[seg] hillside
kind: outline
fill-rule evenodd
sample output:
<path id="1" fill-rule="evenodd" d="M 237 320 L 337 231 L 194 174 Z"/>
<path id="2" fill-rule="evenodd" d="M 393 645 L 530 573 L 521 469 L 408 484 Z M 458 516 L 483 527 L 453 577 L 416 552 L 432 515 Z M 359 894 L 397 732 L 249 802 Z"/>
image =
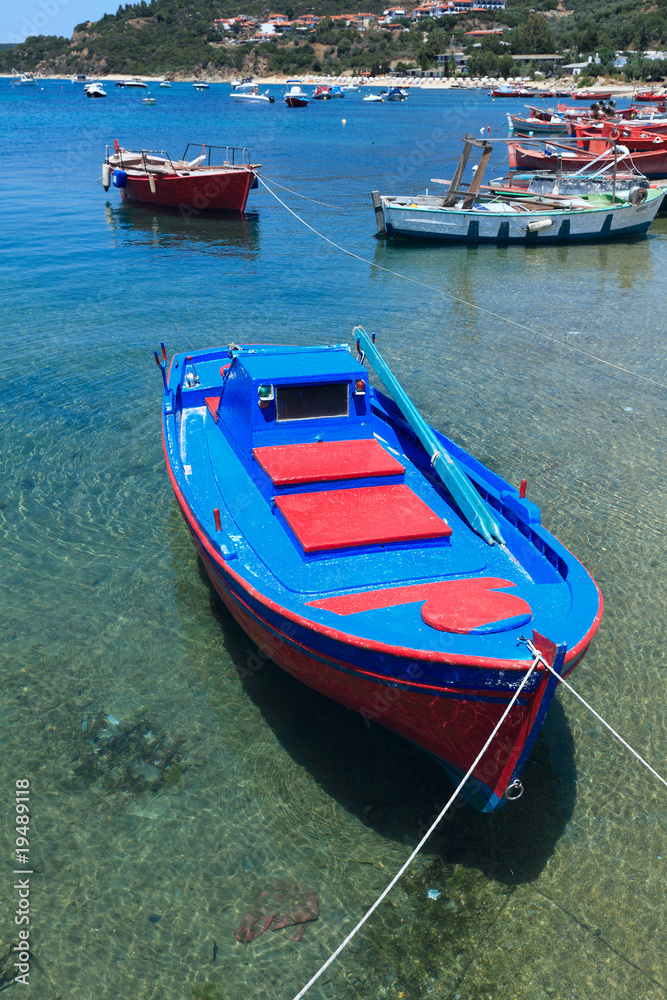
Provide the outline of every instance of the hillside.
<path id="1" fill-rule="evenodd" d="M 78 24 L 71 39 L 52 36 L 30 37 L 24 44 L 0 51 L 0 71 L 8 73 L 12 66 L 46 75 L 90 74 L 205 75 L 227 78 L 240 72 L 265 73 L 339 73 L 345 70 L 379 72 L 396 66 L 430 68 L 437 64 L 436 56 L 453 43 L 469 52 L 471 74 L 498 73 L 508 75 L 513 69 L 510 53 L 530 54 L 567 52 L 571 61 L 600 53 L 599 74 L 612 72 L 615 50 L 667 48 L 667 0 L 640 9 L 634 0 L 541 0 L 537 9 L 529 0 L 508 0 L 507 10 L 452 15 L 414 25 L 405 20 L 406 31 L 379 28 L 360 32 L 351 27 L 338 28 L 327 18 L 306 35 L 291 31 L 270 41 L 252 44 L 243 32 L 225 35 L 214 29 L 214 19 L 238 15 L 237 0 L 145 0 L 123 7 L 95 22 Z M 290 0 L 279 9 L 290 20 L 307 13 L 323 16 L 350 12 L 349 0 Z M 631 76 L 644 77 L 665 71 L 665 66 L 635 57 L 630 64 Z M 243 15 L 261 20 L 277 10 L 262 0 L 250 0 L 242 6 Z M 466 30 L 504 26 L 505 34 L 474 38 L 465 35 Z M 381 14 L 385 0 L 364 0 L 364 10 Z"/>

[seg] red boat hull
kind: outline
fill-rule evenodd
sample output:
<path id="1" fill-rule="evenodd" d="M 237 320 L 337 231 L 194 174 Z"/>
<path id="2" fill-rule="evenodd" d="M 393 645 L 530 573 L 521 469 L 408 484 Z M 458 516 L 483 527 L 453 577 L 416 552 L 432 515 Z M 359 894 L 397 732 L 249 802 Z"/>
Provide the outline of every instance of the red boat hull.
<path id="1" fill-rule="evenodd" d="M 576 100 L 598 101 L 599 100 L 610 100 L 612 96 L 612 91 L 599 91 L 595 92 L 587 91 L 585 92 L 573 92 L 572 97 Z"/>
<path id="2" fill-rule="evenodd" d="M 256 174 L 250 169 L 238 168 L 185 176 L 174 174 L 152 174 L 153 189 L 148 175 L 139 175 L 128 171 L 125 192 L 126 196 L 136 200 L 153 204 L 198 210 L 217 210 L 243 212 L 246 206 L 249 191 Z"/>
<path id="3" fill-rule="evenodd" d="M 193 532 L 197 548 L 216 591 L 236 621 L 258 647 L 264 658 L 272 660 L 292 676 L 316 691 L 361 714 L 367 724 L 376 721 L 411 741 L 440 761 L 454 778 L 466 773 L 511 700 L 505 691 L 491 698 L 488 691 L 431 690 L 405 690 L 399 685 L 387 685 L 385 678 L 371 674 L 364 676 L 324 660 L 321 655 L 295 643 L 258 619 L 257 614 L 226 586 L 211 562 L 209 555 Z M 479 788 L 480 806 L 485 812 L 493 809 L 502 799 L 513 773 L 529 742 L 544 701 L 550 703 L 555 680 L 545 671 L 536 690 L 513 705 L 497 736 L 473 772 L 471 782 Z M 568 662 L 563 674 L 567 675 L 584 658 L 587 644 L 574 661 Z M 249 669 L 261 667 L 261 659 Z"/>
<path id="4" fill-rule="evenodd" d="M 574 172 L 588 165 L 596 158 L 596 154 L 583 152 L 574 156 L 564 156 L 557 153 L 551 155 L 510 143 L 508 145 L 510 170 L 561 170 L 565 172 Z M 660 178 L 667 177 L 667 152 L 637 152 L 628 156 L 618 155 L 618 169 L 628 169 L 633 167 L 641 173 L 651 178 Z M 614 163 L 613 151 L 611 156 L 598 159 L 596 165 L 598 169 L 607 162 Z"/>
<path id="5" fill-rule="evenodd" d="M 296 97 L 286 96 L 285 99 L 287 106 L 291 108 L 298 107 L 306 107 L 309 102 L 309 98 L 300 98 Z"/>

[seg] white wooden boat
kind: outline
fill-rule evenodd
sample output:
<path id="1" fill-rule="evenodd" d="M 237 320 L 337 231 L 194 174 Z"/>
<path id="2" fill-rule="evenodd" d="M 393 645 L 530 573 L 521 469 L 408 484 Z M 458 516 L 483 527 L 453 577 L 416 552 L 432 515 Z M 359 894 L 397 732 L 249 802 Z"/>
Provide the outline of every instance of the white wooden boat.
<path id="1" fill-rule="evenodd" d="M 529 202 L 497 197 L 463 209 L 463 197 L 449 207 L 442 196 L 429 195 L 398 197 L 381 197 L 384 228 L 387 236 L 406 237 L 464 243 L 558 243 L 576 241 L 600 241 L 646 233 L 657 213 L 664 197 L 664 190 L 649 189 L 644 200 L 635 205 L 629 201 L 612 200 L 611 195 L 589 195 L 557 201 L 544 196 Z"/>
<path id="2" fill-rule="evenodd" d="M 602 241 L 645 234 L 660 208 L 667 189 L 649 189 L 638 185 L 622 196 L 615 190 L 604 192 L 595 191 L 578 195 L 552 195 L 524 192 L 516 194 L 481 192 L 482 178 L 493 148 L 492 143 L 466 136 L 464 151 L 452 181 L 444 194 L 385 196 L 373 191 L 373 202 L 380 235 L 473 244 L 487 243 L 527 245 L 584 241 Z M 472 146 L 482 150 L 481 160 L 472 180 L 465 190 L 462 177 Z"/>

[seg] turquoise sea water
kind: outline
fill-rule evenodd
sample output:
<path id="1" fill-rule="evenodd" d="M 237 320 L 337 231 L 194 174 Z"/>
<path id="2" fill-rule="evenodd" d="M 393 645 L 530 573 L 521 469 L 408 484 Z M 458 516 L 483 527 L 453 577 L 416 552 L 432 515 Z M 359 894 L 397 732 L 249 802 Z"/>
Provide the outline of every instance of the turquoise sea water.
<path id="1" fill-rule="evenodd" d="M 572 683 L 660 772 L 666 768 L 665 671 L 665 385 L 664 310 L 667 222 L 658 218 L 646 239 L 595 246 L 475 249 L 377 243 L 369 192 L 422 192 L 433 177 L 450 178 L 466 131 L 504 137 L 504 106 L 485 94 L 413 91 L 407 104 L 363 105 L 360 94 L 299 110 L 235 107 L 221 84 L 202 94 L 185 84 L 154 91 L 156 107 L 143 107 L 144 94 L 110 89 L 107 100 L 91 101 L 69 82 L 48 81 L 32 91 L 0 83 L 1 328 L 6 359 L 0 403 L 2 688 L 0 769 L 6 804 L 0 984 L 11 980 L 15 909 L 13 804 L 17 779 L 31 781 L 30 986 L 11 986 L 37 1000 L 179 1000 L 185 998 L 291 1000 L 383 889 L 452 790 L 443 772 L 415 748 L 303 688 L 260 657 L 214 596 L 190 543 L 165 474 L 160 427 L 161 381 L 151 353 L 162 339 L 171 351 L 237 342 L 344 342 L 357 322 L 378 333 L 378 344 L 427 418 L 512 483 L 525 477 L 545 523 L 591 570 L 606 597 L 604 625 Z M 656 1000 L 667 995 L 667 938 L 663 899 L 667 856 L 667 792 L 566 692 L 559 693 L 526 770 L 524 798 L 491 817 L 458 809 L 350 946 L 307 995 L 316 998 L 445 998 L 453 1000 Z M 264 175 L 327 206 L 278 193 L 305 221 L 352 252 L 413 279 L 412 283 L 343 254 L 314 235 L 261 188 L 251 193 L 245 218 L 192 218 L 127 203 L 98 183 L 106 142 L 182 153 L 188 140 L 248 146 Z M 283 877 L 317 891 L 321 915 L 295 943 L 288 928 L 240 945 L 233 936 L 254 896 Z"/>

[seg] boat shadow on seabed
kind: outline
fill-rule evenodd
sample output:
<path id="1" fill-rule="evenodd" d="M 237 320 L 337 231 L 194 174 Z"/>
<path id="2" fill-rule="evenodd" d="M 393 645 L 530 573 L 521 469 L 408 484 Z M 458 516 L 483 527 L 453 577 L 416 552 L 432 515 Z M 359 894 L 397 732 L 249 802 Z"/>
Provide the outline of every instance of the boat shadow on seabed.
<path id="1" fill-rule="evenodd" d="M 334 702 L 293 679 L 252 643 L 221 602 L 192 546 L 175 504 L 170 515 L 170 533 L 178 606 L 188 655 L 224 730 L 225 745 L 247 753 L 249 727 L 257 728 L 257 709 L 274 739 L 251 741 L 258 796 L 272 792 L 262 785 L 263 776 L 276 770 L 276 739 L 291 760 L 344 808 L 389 841 L 414 846 L 431 825 L 454 789 L 441 767 L 424 752 L 381 725 L 381 705 L 376 720 L 370 720 Z M 509 887 L 533 881 L 541 874 L 573 813 L 576 794 L 576 773 L 573 738 L 559 698 L 555 698 L 522 777 L 525 788 L 523 797 L 492 814 L 478 813 L 460 797 L 423 850 L 430 855 L 436 854 L 446 867 L 459 863 Z M 202 654 L 202 619 L 207 619 L 207 632 L 214 635 L 215 663 Z M 295 801 L 289 805 L 297 825 L 305 802 Z M 303 827 L 312 825 L 314 816 L 303 815 Z M 268 754 L 265 763 L 256 758 Z"/>

